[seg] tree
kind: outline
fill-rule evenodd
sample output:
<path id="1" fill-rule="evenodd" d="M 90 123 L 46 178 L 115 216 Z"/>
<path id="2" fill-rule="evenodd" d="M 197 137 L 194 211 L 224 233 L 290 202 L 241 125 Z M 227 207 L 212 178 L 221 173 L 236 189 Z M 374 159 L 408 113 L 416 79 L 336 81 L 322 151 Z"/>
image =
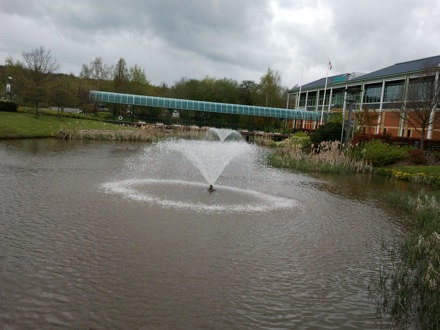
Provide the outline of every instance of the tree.
<path id="1" fill-rule="evenodd" d="M 427 63 L 422 73 L 418 76 L 409 80 L 401 105 L 400 113 L 400 117 L 420 134 L 420 149 L 424 151 L 424 144 L 426 133 L 429 127 L 434 125 L 436 117 L 436 113 L 440 104 L 440 93 L 439 72 L 440 70 L 437 66 Z"/>
<path id="2" fill-rule="evenodd" d="M 113 68 L 112 66 L 107 66 L 103 61 L 102 57 L 96 57 L 89 65 L 83 64 L 82 69 L 80 75 L 81 78 L 84 78 L 96 80 L 97 86 L 98 91 L 101 90 L 101 82 L 105 80 L 109 80 L 112 72 Z"/>
<path id="3" fill-rule="evenodd" d="M 150 86 L 150 82 L 149 82 L 145 73 L 144 69 L 141 69 L 136 63 L 135 65 L 129 68 L 128 71 L 129 88 L 128 92 L 135 94 L 146 94 L 149 92 Z"/>
<path id="4" fill-rule="evenodd" d="M 264 76 L 261 77 L 259 87 L 260 99 L 261 97 L 260 105 L 268 107 L 283 107 L 282 97 L 284 89 L 281 85 L 281 75 L 277 70 L 273 70 L 269 68 Z"/>
<path id="5" fill-rule="evenodd" d="M 246 80 L 239 85 L 240 95 L 240 100 L 242 104 L 249 105 L 254 105 L 256 101 L 256 96 L 258 89 L 258 83 L 257 85 L 254 81 Z"/>
<path id="6" fill-rule="evenodd" d="M 370 133 L 371 128 L 375 123 L 377 119 L 378 115 L 376 110 L 374 109 L 364 108 L 362 109 L 356 113 L 356 116 L 357 126 L 360 127 L 363 133 Z M 368 132 L 366 132 L 367 130 L 368 128 Z"/>
<path id="7" fill-rule="evenodd" d="M 261 77 L 260 82 L 258 86 L 258 96 L 256 104 L 262 106 L 279 108 L 284 107 L 283 96 L 284 89 L 281 85 L 281 76 L 279 72 L 268 67 L 267 73 Z M 266 118 L 260 117 L 254 119 L 255 125 L 259 127 L 264 127 L 265 131 L 267 129 L 272 130 L 280 126 L 280 120 L 275 118 Z"/>
<path id="8" fill-rule="evenodd" d="M 50 96 L 50 100 L 52 105 L 58 107 L 58 115 L 62 116 L 61 113 L 65 107 L 72 107 L 78 104 L 78 100 L 75 94 L 74 83 L 75 77 L 71 76 L 63 76 L 65 75 L 57 77 L 59 81 L 56 87 L 51 91 Z"/>
<path id="9" fill-rule="evenodd" d="M 115 92 L 126 92 L 127 85 L 129 73 L 126 62 L 124 58 L 120 58 L 118 62 L 114 68 L 114 80 L 113 78 Z"/>
<path id="10" fill-rule="evenodd" d="M 59 65 L 56 60 L 52 57 L 51 52 L 47 50 L 42 46 L 29 52 L 23 52 L 24 64 L 22 68 L 20 76 L 21 82 L 25 96 L 35 105 L 35 113 L 38 117 L 39 104 L 42 102 L 47 100 L 49 94 L 49 90 L 56 86 L 56 78 L 55 73 L 58 69 Z"/>

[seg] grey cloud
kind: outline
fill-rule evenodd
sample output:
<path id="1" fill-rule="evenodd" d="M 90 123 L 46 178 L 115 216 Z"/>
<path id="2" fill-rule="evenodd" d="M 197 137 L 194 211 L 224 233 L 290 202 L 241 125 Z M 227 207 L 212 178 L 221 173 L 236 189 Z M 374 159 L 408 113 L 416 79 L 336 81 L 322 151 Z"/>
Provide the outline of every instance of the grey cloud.
<path id="1" fill-rule="evenodd" d="M 258 80 L 266 71 L 268 67 L 279 70 L 285 83 L 291 86 L 299 82 L 304 71 L 303 82 L 320 78 L 325 75 L 327 61 L 330 56 L 333 64 L 332 74 L 354 71 L 370 71 L 397 62 L 440 54 L 438 39 L 440 8 L 439 0 L 251 0 L 87 0 L 65 1 L 41 0 L 0 0 L 0 62 L 10 54 L 19 58 L 22 52 L 43 45 L 50 49 L 67 72 L 79 73 L 82 63 L 88 63 L 99 55 L 111 65 L 123 56 L 130 65 L 137 64 L 146 69 L 147 75 L 154 77 L 153 83 L 164 81 L 171 83 L 180 79 L 184 75 L 188 77 L 218 76 L 241 80 Z"/>

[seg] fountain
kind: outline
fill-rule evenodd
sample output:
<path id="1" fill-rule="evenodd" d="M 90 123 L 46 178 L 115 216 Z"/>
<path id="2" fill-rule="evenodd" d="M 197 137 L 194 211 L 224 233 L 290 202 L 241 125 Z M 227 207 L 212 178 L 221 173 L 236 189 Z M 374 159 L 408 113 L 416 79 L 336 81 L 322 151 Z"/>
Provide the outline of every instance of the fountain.
<path id="1" fill-rule="evenodd" d="M 212 141 L 216 141 L 220 140 L 221 142 L 230 141 L 243 141 L 243 139 L 242 135 L 238 132 L 234 130 L 228 129 L 220 129 L 212 128 L 214 129 L 209 129 L 205 135 L 204 139 L 207 140 Z"/>
<path id="2" fill-rule="evenodd" d="M 249 186 L 252 179 L 251 173 L 259 173 L 261 165 L 258 161 L 261 149 L 245 142 L 240 133 L 232 130 L 210 129 L 206 134 L 204 140 L 172 140 L 162 141 L 146 148 L 143 154 L 127 161 L 127 165 L 122 174 L 121 180 L 104 184 L 107 192 L 120 194 L 130 199 L 160 206 L 213 212 L 250 212 L 264 211 L 280 208 L 289 208 L 296 204 L 294 201 L 278 197 L 248 188 L 242 186 Z M 221 176 L 223 182 L 232 181 L 232 185 L 216 184 Z M 243 178 L 248 178 L 238 187 Z M 228 175 L 222 176 L 227 169 Z M 200 182 L 200 173 L 204 182 Z M 138 177 L 133 178 L 134 172 Z"/>

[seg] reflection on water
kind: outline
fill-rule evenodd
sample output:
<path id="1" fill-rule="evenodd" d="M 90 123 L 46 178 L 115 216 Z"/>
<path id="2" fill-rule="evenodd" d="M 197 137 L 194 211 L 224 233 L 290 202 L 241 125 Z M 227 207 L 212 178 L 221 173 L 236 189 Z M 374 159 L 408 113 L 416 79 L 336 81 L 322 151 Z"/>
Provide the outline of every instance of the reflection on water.
<path id="1" fill-rule="evenodd" d="M 232 187 L 230 205 L 267 203 L 266 196 L 274 196 L 274 200 L 295 201 L 291 205 L 260 212 L 239 209 L 226 212 L 198 212 L 190 208 L 175 208 L 128 198 L 120 194 L 108 193 L 102 186 L 134 178 L 148 180 L 158 179 L 160 175 L 151 170 L 154 160 L 146 159 L 140 168 L 133 164 L 145 157 L 145 144 L 92 143 L 50 140 L 0 141 L 0 328 L 144 329 L 219 328 L 307 329 L 328 328 L 377 329 L 387 326 L 375 318 L 375 304 L 368 299 L 368 284 L 383 257 L 381 250 L 382 240 L 394 240 L 401 232 L 399 224 L 403 215 L 386 208 L 378 200 L 388 186 L 362 179 L 335 180 L 330 177 L 318 179 L 252 164 L 232 163 L 218 180 L 218 186 Z M 198 194 L 211 203 L 202 179 L 191 166 L 178 159 L 173 163 L 162 163 L 165 179 L 196 182 L 190 193 L 176 184 L 172 190 L 159 184 L 135 186 L 138 194 L 189 202 Z M 244 193 L 246 189 L 256 192 L 258 196 Z"/>

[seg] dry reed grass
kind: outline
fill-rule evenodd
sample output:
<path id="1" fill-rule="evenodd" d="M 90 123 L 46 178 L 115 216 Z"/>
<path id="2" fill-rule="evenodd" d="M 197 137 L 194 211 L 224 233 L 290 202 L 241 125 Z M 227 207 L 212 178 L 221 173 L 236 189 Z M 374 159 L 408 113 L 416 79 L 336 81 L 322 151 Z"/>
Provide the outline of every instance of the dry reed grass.
<path id="1" fill-rule="evenodd" d="M 202 128 L 194 126 L 182 126 L 168 127 L 152 125 L 144 125 L 139 128 L 131 128 L 116 130 L 105 130 L 83 129 L 76 130 L 74 129 L 63 129 L 58 132 L 57 136 L 62 139 L 85 140 L 97 140 L 120 141 L 129 141 L 154 142 L 168 138 L 199 139 L 203 137 L 207 129 L 203 127 Z"/>
<path id="2" fill-rule="evenodd" d="M 278 148 L 270 158 L 270 161 L 273 165 L 281 167 L 294 168 L 299 170 L 317 172 L 349 173 L 350 172 L 371 172 L 372 168 L 369 164 L 361 160 L 357 160 L 350 156 L 350 150 L 345 150 L 341 153 L 340 144 L 337 140 L 333 142 L 325 141 L 316 146 L 312 145 L 309 151 L 304 149 L 301 144 L 295 144 L 285 143 L 279 148 Z"/>

